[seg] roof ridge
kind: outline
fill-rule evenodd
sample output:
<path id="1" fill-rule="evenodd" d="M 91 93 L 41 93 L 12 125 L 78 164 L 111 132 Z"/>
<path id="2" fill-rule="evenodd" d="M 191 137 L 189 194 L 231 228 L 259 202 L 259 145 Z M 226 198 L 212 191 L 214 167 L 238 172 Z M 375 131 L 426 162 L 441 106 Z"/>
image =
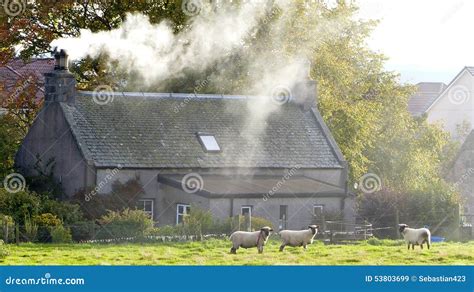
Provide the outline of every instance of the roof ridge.
<path id="1" fill-rule="evenodd" d="M 243 95 L 233 94 L 208 94 L 186 93 L 160 92 L 142 92 L 144 91 L 136 92 L 112 91 L 114 94 L 114 96 L 131 97 L 139 97 L 162 98 L 187 98 L 210 99 L 248 99 L 262 97 L 258 95 L 249 95 L 241 94 Z M 78 96 L 92 96 L 96 93 L 93 91 L 77 91 Z"/>

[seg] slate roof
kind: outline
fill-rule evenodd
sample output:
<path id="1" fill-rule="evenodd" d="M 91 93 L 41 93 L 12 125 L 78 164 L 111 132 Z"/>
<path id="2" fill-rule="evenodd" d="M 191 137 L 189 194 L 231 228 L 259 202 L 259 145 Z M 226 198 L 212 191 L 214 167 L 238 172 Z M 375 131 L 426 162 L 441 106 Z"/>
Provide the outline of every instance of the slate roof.
<path id="1" fill-rule="evenodd" d="M 411 96 L 408 102 L 408 109 L 410 113 L 414 116 L 418 116 L 422 115 L 437 98 L 445 89 L 447 85 L 441 82 L 421 82 L 416 85 L 417 87 L 417 92 Z"/>
<path id="2" fill-rule="evenodd" d="M 99 105 L 94 102 L 91 93 L 83 92 L 77 96 L 75 105 L 60 103 L 67 120 L 85 158 L 92 161 L 97 167 L 111 167 L 119 165 L 131 168 L 196 168 L 233 167 L 255 167 L 286 168 L 298 166 L 304 168 L 342 168 L 345 164 L 338 148 L 317 111 L 304 111 L 300 106 L 290 103 L 284 105 L 270 115 L 265 124 L 254 124 L 249 119 L 248 98 L 244 96 L 195 96 L 187 94 L 149 94 L 115 93 L 113 101 L 105 105 Z M 221 153 L 205 153 L 196 135 L 197 131 L 213 134 L 222 149 Z M 260 133 L 257 128 L 263 129 Z"/>
<path id="3" fill-rule="evenodd" d="M 10 60 L 6 65 L 0 67 L 0 83 L 6 87 L 4 89 L 7 95 L 14 90 L 17 82 L 19 78 L 26 77 L 32 75 L 37 79 L 37 85 L 39 89 L 37 99 L 43 98 L 44 86 L 44 74 L 53 70 L 55 62 L 53 58 L 32 59 L 26 62 L 18 58 Z M 0 106 L 6 97 L 7 96 L 0 94 Z"/>

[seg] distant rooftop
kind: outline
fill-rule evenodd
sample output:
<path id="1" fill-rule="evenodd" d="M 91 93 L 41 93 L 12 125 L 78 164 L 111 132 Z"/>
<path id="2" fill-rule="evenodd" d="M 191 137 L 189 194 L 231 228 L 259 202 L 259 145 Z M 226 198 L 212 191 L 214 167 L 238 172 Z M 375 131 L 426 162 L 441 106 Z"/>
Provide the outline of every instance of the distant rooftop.
<path id="1" fill-rule="evenodd" d="M 39 89 L 37 99 L 41 99 L 43 97 L 44 85 L 44 74 L 53 70 L 55 64 L 54 59 L 50 58 L 35 58 L 28 61 L 24 61 L 20 58 L 16 58 L 11 60 L 6 64 L 4 66 L 0 66 L 0 83 L 5 86 L 5 93 L 0 95 L 0 105 L 2 104 L 7 95 L 13 91 L 18 80 L 21 78 L 33 75 L 37 78 L 37 85 Z"/>
<path id="2" fill-rule="evenodd" d="M 421 82 L 416 85 L 417 87 L 417 92 L 411 96 L 408 102 L 408 109 L 410 113 L 414 116 L 421 116 L 429 107 L 444 90 L 446 89 L 447 85 L 441 82 Z M 474 67 L 469 67 L 472 68 L 474 73 Z"/>

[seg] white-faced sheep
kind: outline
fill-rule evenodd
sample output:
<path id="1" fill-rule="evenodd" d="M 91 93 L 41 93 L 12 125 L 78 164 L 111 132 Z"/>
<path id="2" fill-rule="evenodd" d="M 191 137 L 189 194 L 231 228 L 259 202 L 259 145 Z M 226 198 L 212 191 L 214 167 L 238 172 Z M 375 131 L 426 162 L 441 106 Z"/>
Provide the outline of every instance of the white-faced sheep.
<path id="1" fill-rule="evenodd" d="M 317 225 L 309 225 L 307 230 L 283 230 L 279 232 L 282 242 L 280 247 L 280 251 L 284 250 L 285 246 L 290 246 L 294 247 L 299 246 L 303 246 L 306 250 L 306 246 L 313 243 L 314 238 L 318 232 L 319 226 Z"/>
<path id="2" fill-rule="evenodd" d="M 244 248 L 248 248 L 257 247 L 259 253 L 263 253 L 263 247 L 267 241 L 271 231 L 274 230 L 270 227 L 264 226 L 259 231 L 249 232 L 241 231 L 237 231 L 231 234 L 230 238 L 232 242 L 232 247 L 230 253 L 236 254 L 237 249 L 240 247 Z"/>
<path id="3" fill-rule="evenodd" d="M 408 245 L 408 249 L 410 249 L 410 245 L 412 245 L 412 249 L 414 249 L 414 245 L 420 245 L 421 249 L 423 249 L 423 244 L 426 243 L 429 250 L 431 243 L 431 234 L 428 228 L 421 228 L 417 229 L 409 228 L 407 224 L 399 224 L 399 230 Z"/>

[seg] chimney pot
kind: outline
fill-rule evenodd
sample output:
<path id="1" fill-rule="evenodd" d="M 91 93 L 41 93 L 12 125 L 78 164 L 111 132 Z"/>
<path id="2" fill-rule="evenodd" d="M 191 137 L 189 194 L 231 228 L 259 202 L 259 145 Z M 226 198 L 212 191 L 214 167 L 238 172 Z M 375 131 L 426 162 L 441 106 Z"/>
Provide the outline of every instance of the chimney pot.
<path id="1" fill-rule="evenodd" d="M 315 81 L 311 79 L 310 72 L 311 74 L 311 63 L 309 59 L 305 58 L 300 60 L 300 66 L 299 79 L 294 85 L 292 89 L 295 102 L 301 105 L 305 111 L 316 107 L 317 103 L 317 86 Z"/>
<path id="2" fill-rule="evenodd" d="M 65 102 L 71 104 L 75 104 L 75 100 L 76 88 L 75 90 L 76 83 L 74 75 L 69 72 L 68 67 L 68 55 L 64 49 L 54 52 L 55 64 L 54 70 L 45 74 L 45 102 Z"/>

